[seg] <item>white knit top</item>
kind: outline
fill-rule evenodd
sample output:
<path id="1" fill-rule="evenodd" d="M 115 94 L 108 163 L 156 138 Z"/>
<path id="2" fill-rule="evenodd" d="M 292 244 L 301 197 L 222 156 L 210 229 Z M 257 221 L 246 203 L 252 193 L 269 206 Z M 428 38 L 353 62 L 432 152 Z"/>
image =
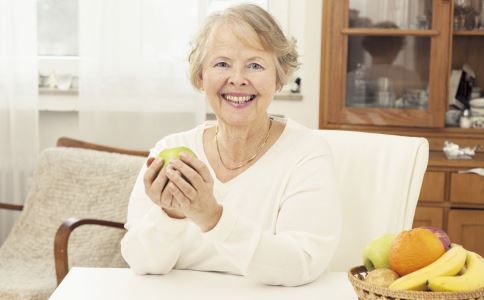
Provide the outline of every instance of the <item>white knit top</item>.
<path id="1" fill-rule="evenodd" d="M 221 219 L 211 231 L 204 233 L 188 219 L 172 219 L 150 200 L 144 192 L 143 175 L 147 169 L 145 165 L 140 172 L 130 198 L 126 228 L 128 231 L 121 242 L 122 255 L 136 274 L 165 274 L 173 268 L 225 272 L 242 275 L 249 279 L 266 284 L 292 286 L 304 284 L 314 280 L 321 275 L 332 258 L 339 240 L 341 217 L 334 166 L 329 146 L 320 135 L 288 119 L 285 129 L 273 146 L 249 168 L 228 182 L 222 183 L 216 178 L 204 152 L 202 139 L 207 123 L 188 131 L 168 136 L 159 141 L 151 151 L 150 156 L 154 156 L 165 147 L 186 146 L 192 149 L 200 160 L 207 165 L 214 180 L 214 196 L 223 207 Z"/>

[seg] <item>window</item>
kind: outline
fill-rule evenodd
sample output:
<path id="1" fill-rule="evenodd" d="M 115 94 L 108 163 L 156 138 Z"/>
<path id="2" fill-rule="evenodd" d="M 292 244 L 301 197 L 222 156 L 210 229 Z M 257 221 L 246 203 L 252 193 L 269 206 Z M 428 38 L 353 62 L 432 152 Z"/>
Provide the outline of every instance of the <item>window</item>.
<path id="1" fill-rule="evenodd" d="M 78 81 L 78 57 L 79 53 L 78 40 L 78 10 L 79 0 L 37 0 L 38 49 L 39 61 L 39 90 L 40 94 L 50 94 L 44 98 L 52 97 L 53 94 L 74 95 L 77 93 Z M 203 0 L 201 5 L 200 14 L 202 18 L 207 15 L 215 11 L 223 9 L 233 5 L 244 3 L 253 3 L 271 11 L 279 20 L 284 30 L 287 30 L 287 9 L 289 0 Z M 280 15 L 283 11 L 286 15 Z"/>
<path id="2" fill-rule="evenodd" d="M 37 0 L 37 32 L 39 64 L 39 89 L 40 93 L 56 91 L 70 92 L 71 93 L 77 91 L 78 41 L 78 0 Z"/>
<path id="3" fill-rule="evenodd" d="M 78 13 L 77 15 L 78 0 L 38 0 L 37 7 L 38 49 L 39 56 L 78 56 Z"/>

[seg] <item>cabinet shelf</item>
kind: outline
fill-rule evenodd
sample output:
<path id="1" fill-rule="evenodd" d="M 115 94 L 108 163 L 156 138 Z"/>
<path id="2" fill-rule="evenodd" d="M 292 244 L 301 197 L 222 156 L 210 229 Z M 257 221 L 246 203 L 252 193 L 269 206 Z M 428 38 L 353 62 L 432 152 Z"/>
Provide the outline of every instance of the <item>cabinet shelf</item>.
<path id="1" fill-rule="evenodd" d="M 484 31 L 471 30 L 467 30 L 465 31 L 454 31 L 453 34 L 455 36 L 484 36 Z"/>
<path id="2" fill-rule="evenodd" d="M 383 29 L 361 28 L 345 28 L 341 30 L 341 34 L 348 35 L 352 35 L 359 36 L 357 35 L 380 36 L 413 36 L 430 37 L 439 35 L 439 31 L 435 30 L 411 30 L 389 29 Z"/>
<path id="3" fill-rule="evenodd" d="M 464 128 L 452 127 L 432 128 L 431 132 L 429 132 L 428 128 L 422 127 L 409 127 L 404 129 L 406 133 L 412 133 L 416 135 L 442 136 L 449 135 L 460 137 L 465 137 L 478 138 L 484 136 L 484 128 Z M 368 125 L 346 124 L 327 124 L 324 128 L 336 129 L 340 128 L 346 130 L 353 130 L 357 131 L 360 130 L 376 132 L 385 132 L 390 134 L 393 133 L 397 134 L 398 131 L 402 131 L 401 127 L 397 126 L 390 126 Z"/>

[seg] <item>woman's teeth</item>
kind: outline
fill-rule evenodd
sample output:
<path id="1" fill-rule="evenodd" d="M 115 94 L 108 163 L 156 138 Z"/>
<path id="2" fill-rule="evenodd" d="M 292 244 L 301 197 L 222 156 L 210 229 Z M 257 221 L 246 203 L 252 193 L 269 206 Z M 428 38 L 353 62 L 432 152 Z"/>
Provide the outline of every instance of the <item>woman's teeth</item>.
<path id="1" fill-rule="evenodd" d="M 254 99 L 255 97 L 255 95 L 241 96 L 236 96 L 226 95 L 224 94 L 222 95 L 224 99 L 229 101 L 233 103 L 240 104 L 246 103 Z"/>

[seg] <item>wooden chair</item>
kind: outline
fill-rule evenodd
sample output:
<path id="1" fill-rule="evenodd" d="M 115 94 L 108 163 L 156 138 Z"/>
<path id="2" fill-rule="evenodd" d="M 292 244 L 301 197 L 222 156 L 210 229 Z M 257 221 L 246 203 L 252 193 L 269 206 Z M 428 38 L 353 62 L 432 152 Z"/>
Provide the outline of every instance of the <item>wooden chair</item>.
<path id="1" fill-rule="evenodd" d="M 72 217 L 65 221 L 59 228 L 55 236 L 54 249 L 55 264 L 56 268 L 57 283 L 59 284 L 67 274 L 69 270 L 68 261 L 68 243 L 69 237 L 73 230 L 82 225 L 99 225 L 116 228 L 124 229 L 124 225 L 123 223 L 92 219 L 80 219 Z M 89 149 L 99 151 L 137 156 L 148 157 L 149 151 L 132 150 L 123 148 L 114 147 L 92 143 L 67 137 L 60 137 L 57 142 L 56 147 L 65 147 Z"/>
<path id="2" fill-rule="evenodd" d="M 40 154 L 38 165 L 33 178 L 33 184 L 24 205 L 0 203 L 0 208 L 22 211 L 5 242 L 0 248 L 0 299 L 47 299 L 57 284 L 61 282 L 69 270 L 69 261 L 81 266 L 126 266 L 120 255 L 119 242 L 124 232 L 115 233 L 111 230 L 124 229 L 128 198 L 135 180 L 148 152 L 131 150 L 100 145 L 63 137 L 58 140 L 56 148 L 47 149 Z M 83 225 L 100 225 L 107 229 L 102 229 L 85 226 L 72 235 L 73 231 Z M 104 237 L 110 246 L 99 245 Z"/>

